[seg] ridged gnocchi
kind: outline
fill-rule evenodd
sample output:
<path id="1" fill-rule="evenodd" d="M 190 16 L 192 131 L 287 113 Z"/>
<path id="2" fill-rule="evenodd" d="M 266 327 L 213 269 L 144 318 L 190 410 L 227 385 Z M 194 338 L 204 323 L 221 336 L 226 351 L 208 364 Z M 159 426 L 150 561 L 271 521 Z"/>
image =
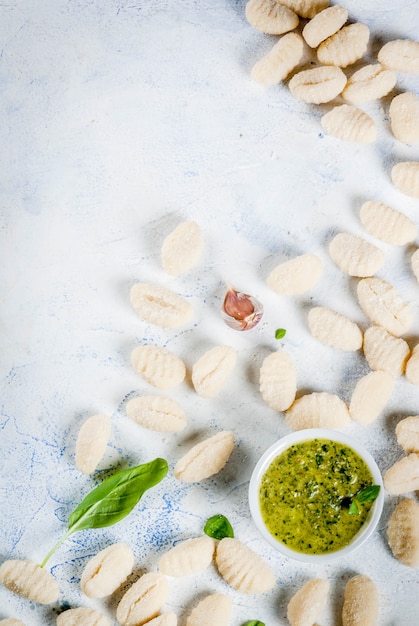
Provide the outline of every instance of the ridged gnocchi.
<path id="1" fill-rule="evenodd" d="M 137 626 L 146 622 L 157 616 L 165 602 L 168 594 L 168 583 L 166 578 L 162 573 L 150 572 L 141 576 L 126 592 L 122 597 L 117 607 L 116 616 L 117 621 L 123 626 Z"/>
<path id="2" fill-rule="evenodd" d="M 224 345 L 213 347 L 200 357 L 194 364 L 192 368 L 192 382 L 197 394 L 205 398 L 211 398 L 217 395 L 225 385 L 236 365 L 237 359 L 237 353 L 232 347 Z"/>
<path id="3" fill-rule="evenodd" d="M 296 592 L 290 600 L 287 607 L 287 617 L 291 626 L 313 626 L 323 611 L 326 605 L 330 588 L 330 584 L 326 579 L 316 578 L 308 581 Z"/>
<path id="4" fill-rule="evenodd" d="M 317 57 L 320 63 L 326 66 L 336 66 L 344 68 L 354 63 L 361 58 L 366 53 L 370 35 L 369 27 L 361 23 L 354 23 L 342 28 L 333 35 L 321 43 L 317 49 Z"/>
<path id="5" fill-rule="evenodd" d="M 408 493 L 419 489 L 419 454 L 413 453 L 409 454 L 393 464 L 384 474 L 384 485 L 389 494 L 398 495 Z"/>
<path id="6" fill-rule="evenodd" d="M 376 63 L 365 66 L 355 72 L 350 76 L 342 93 L 342 97 L 349 102 L 353 104 L 357 104 L 381 98 L 388 94 L 394 87 L 397 81 L 397 74 L 392 70 L 386 69 L 380 64 Z"/>
<path id="7" fill-rule="evenodd" d="M 406 498 L 399 503 L 394 510 L 389 520 L 387 528 L 387 536 L 390 548 L 395 558 L 405 565 L 411 567 L 415 567 L 419 566 L 419 505 L 412 499 Z"/>
<path id="8" fill-rule="evenodd" d="M 367 201 L 361 206 L 360 213 L 360 220 L 366 230 L 372 235 L 383 242 L 395 245 L 404 245 L 413 241 L 417 236 L 417 227 L 407 216 L 383 203 L 378 201 Z"/>
<path id="9" fill-rule="evenodd" d="M 111 624 L 110 620 L 104 615 L 98 611 L 91 608 L 80 607 L 80 608 L 69 609 L 61 613 L 57 618 L 56 622 L 57 626 L 110 626 Z"/>
<path id="10" fill-rule="evenodd" d="M 48 571 L 33 561 L 12 559 L 4 561 L 0 567 L 0 583 L 14 593 L 33 601 L 42 604 L 50 604 L 54 602 L 58 599 L 60 593 L 58 583 Z"/>
<path id="11" fill-rule="evenodd" d="M 275 576 L 272 570 L 264 560 L 250 548 L 235 538 L 225 537 L 217 544 L 215 560 L 218 570 L 227 583 L 242 593 L 251 594 L 259 594 L 269 591 L 275 585 Z"/>
<path id="12" fill-rule="evenodd" d="M 266 34 L 273 35 L 280 35 L 296 28 L 299 23 L 299 18 L 297 14 L 287 7 L 281 4 L 276 0 L 249 0 L 246 5 L 245 10 L 245 15 L 248 22 L 257 30 Z"/>
<path id="13" fill-rule="evenodd" d="M 349 406 L 350 417 L 355 421 L 364 425 L 372 423 L 381 413 L 391 396 L 394 385 L 394 378 L 384 371 L 373 371 L 360 378 L 356 384 L 352 394 Z"/>
<path id="14" fill-rule="evenodd" d="M 306 42 L 311 48 L 315 48 L 323 41 L 337 32 L 345 23 L 348 17 L 348 12 L 344 7 L 337 5 L 329 7 L 316 14 L 303 28 L 302 35 Z"/>
<path id="15" fill-rule="evenodd" d="M 286 78 L 293 69 L 297 67 L 303 56 L 304 50 L 304 43 L 302 37 L 296 33 L 289 33 L 281 37 L 269 52 L 254 65 L 251 71 L 251 78 L 257 82 L 262 84 L 269 85 L 277 84 Z"/>
<path id="16" fill-rule="evenodd" d="M 184 577 L 202 571 L 212 563 L 215 551 L 215 543 L 213 539 L 207 536 L 200 537 L 186 540 L 179 543 L 162 555 L 159 561 L 159 569 L 164 575 L 175 577 Z"/>
<path id="17" fill-rule="evenodd" d="M 363 337 L 362 332 L 356 324 L 341 314 L 335 311 L 325 307 L 312 307 L 308 314 L 308 324 L 311 334 L 322 343 L 331 347 L 345 351 L 355 351 L 361 348 L 363 341 Z"/>
<path id="18" fill-rule="evenodd" d="M 304 18 L 311 18 L 321 11 L 329 6 L 329 0 L 281 0 L 281 4 L 285 5 L 296 13 L 300 16 Z"/>
<path id="19" fill-rule="evenodd" d="M 344 141 L 351 141 L 361 143 L 371 143 L 375 141 L 377 137 L 377 129 L 374 120 L 366 113 L 357 107 L 345 104 L 333 108 L 321 118 L 321 124 L 326 133 Z"/>
<path id="20" fill-rule="evenodd" d="M 381 64 L 390 69 L 401 72 L 419 72 L 419 42 L 411 40 L 407 40 L 398 39 L 387 43 L 378 51 L 378 60 Z"/>
<path id="21" fill-rule="evenodd" d="M 278 265 L 271 271 L 267 279 L 267 283 L 270 288 L 277 293 L 284 296 L 297 295 L 304 293 L 313 288 L 320 278 L 323 271 L 323 265 L 319 257 L 314 254 L 308 253 L 293 258 Z"/>
<path id="22" fill-rule="evenodd" d="M 229 431 L 221 431 L 215 435 L 199 443 L 189 450 L 176 464 L 174 470 L 174 475 L 178 479 L 188 483 L 194 482 L 198 482 L 218 473 L 226 464 L 234 448 L 234 434 Z"/>
<path id="23" fill-rule="evenodd" d="M 151 395 L 144 396 L 133 398 L 126 403 L 126 412 L 129 418 L 141 426 L 159 432 L 178 432 L 184 429 L 186 425 L 186 417 L 185 413 L 178 403 L 172 399 L 164 397 Z"/>
<path id="24" fill-rule="evenodd" d="M 398 444 L 408 453 L 414 452 L 415 453 L 419 453 L 419 415 L 412 415 L 414 416 L 409 416 L 399 421 L 396 427 L 396 435 Z"/>
<path id="25" fill-rule="evenodd" d="M 153 346 L 139 346 L 132 351 L 131 359 L 134 370 L 150 384 L 155 387 L 162 390 L 170 389 L 179 385 L 183 382 L 186 374 L 186 367 L 182 360 L 170 351 L 164 348 Z"/>
<path id="26" fill-rule="evenodd" d="M 272 408 L 277 411 L 283 411 L 289 408 L 294 401 L 297 387 L 296 378 L 296 371 L 294 363 L 290 355 L 285 351 L 278 351 L 268 355 L 264 360 L 260 370 L 260 391 L 264 401 Z"/>
<path id="27" fill-rule="evenodd" d="M 286 421 L 289 427 L 295 430 L 300 430 L 308 428 L 331 428 L 339 429 L 344 428 L 349 424 L 350 418 L 348 408 L 344 402 L 337 395 L 324 392 L 315 392 L 301 396 L 296 400 L 290 408 L 286 412 Z"/>
<path id="28" fill-rule="evenodd" d="M 186 621 L 186 626 L 228 626 L 230 623 L 230 619 L 232 611 L 232 602 L 230 598 L 224 594 L 210 594 L 201 600 L 195 608 L 191 612 Z"/>
<path id="29" fill-rule="evenodd" d="M 82 573 L 80 582 L 80 586 L 84 594 L 90 598 L 103 598 L 112 594 L 128 577 L 132 571 L 134 563 L 134 556 L 132 550 L 126 543 L 121 542 L 113 544 L 102 550 L 89 560 Z"/>
<path id="30" fill-rule="evenodd" d="M 385 372 L 394 378 L 402 375 L 405 370 L 406 364 L 410 355 L 410 349 L 407 343 L 402 338 L 394 336 L 380 326 L 371 326 L 364 332 L 364 355 L 371 369 Z"/>
<path id="31" fill-rule="evenodd" d="M 307 103 L 319 104 L 329 102 L 341 93 L 347 81 L 346 77 L 342 70 L 338 67 L 332 65 L 328 66 L 323 66 L 305 70 L 299 72 L 292 77 L 289 82 L 289 88 L 293 96 Z"/>
<path id="32" fill-rule="evenodd" d="M 404 161 L 406 162 L 401 162 L 394 165 L 391 171 L 391 178 L 394 185 L 398 189 L 403 193 L 414 198 L 419 198 L 419 162 L 415 161 Z"/>
<path id="33" fill-rule="evenodd" d="M 359 277 L 369 277 L 374 275 L 383 265 L 385 258 L 383 251 L 361 237 L 348 233 L 339 233 L 330 241 L 328 249 L 332 259 L 339 269 L 350 276 Z"/>
<path id="34" fill-rule="evenodd" d="M 393 135 L 400 141 L 409 144 L 415 143 L 419 141 L 419 97 L 411 92 L 406 92 L 398 95 L 393 98 L 389 107 L 390 123 Z"/>
<path id="35" fill-rule="evenodd" d="M 193 315 L 193 307 L 188 301 L 171 290 L 161 286 L 144 283 L 137 283 L 131 288 L 130 297 L 131 303 L 136 313 L 145 321 L 162 327 L 173 328 L 178 328 L 190 321 Z"/>
<path id="36" fill-rule="evenodd" d="M 75 459 L 77 468 L 82 472 L 88 474 L 94 472 L 104 455 L 109 440 L 111 429 L 111 424 L 110 419 L 107 415 L 99 414 L 90 417 L 84 422 L 79 431 L 76 443 Z"/>
<path id="37" fill-rule="evenodd" d="M 360 574 L 351 578 L 346 584 L 344 594 L 344 601 L 342 611 L 342 626 L 376 626 L 379 614 L 379 599 L 377 587 L 370 577 Z"/>
<path id="38" fill-rule="evenodd" d="M 410 305 L 404 301 L 397 290 L 388 281 L 375 277 L 369 277 L 359 281 L 357 288 L 358 301 L 363 311 L 374 323 L 383 327 L 390 333 L 397 337 L 403 335 L 410 329 L 413 319 L 413 314 Z"/>
<path id="39" fill-rule="evenodd" d="M 419 385 L 419 344 L 416 344 L 414 347 L 406 364 L 405 375 L 406 379 L 412 384 Z"/>
<path id="40" fill-rule="evenodd" d="M 204 242 L 202 231 L 198 224 L 194 221 L 187 221 L 180 224 L 164 239 L 161 250 L 161 259 L 163 268 L 166 273 L 172 276 L 177 276 L 191 269 L 196 263 L 203 250 Z"/>

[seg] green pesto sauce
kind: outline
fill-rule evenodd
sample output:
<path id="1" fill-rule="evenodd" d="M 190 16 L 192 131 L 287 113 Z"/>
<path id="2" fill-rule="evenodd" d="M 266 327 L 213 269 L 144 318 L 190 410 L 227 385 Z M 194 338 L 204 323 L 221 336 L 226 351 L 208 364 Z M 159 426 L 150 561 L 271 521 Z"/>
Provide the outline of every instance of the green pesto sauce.
<path id="1" fill-rule="evenodd" d="M 366 520 L 374 502 L 367 502 L 360 505 L 358 514 L 349 514 L 350 501 L 360 490 L 373 484 L 373 477 L 365 461 L 351 448 L 346 445 L 326 439 L 314 439 L 292 445 L 272 461 L 262 478 L 259 491 L 259 499 L 262 517 L 267 528 L 274 537 L 291 549 L 305 554 L 325 554 L 336 551 L 349 544 Z"/>

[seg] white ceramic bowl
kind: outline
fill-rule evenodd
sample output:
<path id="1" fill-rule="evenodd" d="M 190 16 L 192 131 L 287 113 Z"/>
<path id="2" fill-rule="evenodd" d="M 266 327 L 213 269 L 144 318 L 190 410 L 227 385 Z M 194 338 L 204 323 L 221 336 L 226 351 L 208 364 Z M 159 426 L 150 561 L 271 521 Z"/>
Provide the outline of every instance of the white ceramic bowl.
<path id="1" fill-rule="evenodd" d="M 365 543 L 375 529 L 382 513 L 384 498 L 384 491 L 381 473 L 371 454 L 353 438 L 336 430 L 317 428 L 319 429 L 308 429 L 297 431 L 283 437 L 267 449 L 258 462 L 252 474 L 249 486 L 249 504 L 252 517 L 258 529 L 267 542 L 274 547 L 284 556 L 300 561 L 319 564 L 331 562 L 348 555 Z M 341 549 L 331 553 L 318 555 L 300 553 L 289 548 L 270 533 L 262 519 L 259 502 L 259 487 L 263 475 L 273 460 L 291 445 L 300 442 L 315 439 L 313 438 L 327 439 L 347 445 L 360 455 L 366 463 L 373 477 L 374 484 L 380 485 L 380 492 L 371 509 L 368 518 L 359 531 L 348 545 Z"/>

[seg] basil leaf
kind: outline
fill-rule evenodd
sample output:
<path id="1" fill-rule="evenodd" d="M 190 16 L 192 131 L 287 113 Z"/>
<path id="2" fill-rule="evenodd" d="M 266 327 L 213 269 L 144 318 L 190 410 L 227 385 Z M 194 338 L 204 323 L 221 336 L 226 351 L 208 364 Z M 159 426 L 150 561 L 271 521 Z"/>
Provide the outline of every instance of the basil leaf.
<path id="1" fill-rule="evenodd" d="M 380 485 L 373 485 L 360 490 L 356 496 L 356 498 L 359 503 L 370 502 L 374 501 L 378 497 L 380 490 Z"/>
<path id="2" fill-rule="evenodd" d="M 258 620 L 252 620 L 244 623 L 243 626 L 264 626 L 266 625 L 262 622 Z"/>
<path id="3" fill-rule="evenodd" d="M 275 339 L 279 340 L 283 338 L 284 337 L 286 333 L 286 329 L 282 328 L 278 328 L 275 332 Z M 251 623 L 250 621 L 249 624 Z M 258 622 L 253 622 L 256 623 Z"/>
<path id="4" fill-rule="evenodd" d="M 234 538 L 234 532 L 232 527 L 228 519 L 224 515 L 220 514 L 216 514 L 207 520 L 204 527 L 204 532 L 209 536 L 216 539 L 222 539 L 226 537 Z"/>
<path id="5" fill-rule="evenodd" d="M 354 515 L 358 514 L 359 512 L 359 508 L 356 500 L 353 500 L 349 508 L 349 514 Z"/>

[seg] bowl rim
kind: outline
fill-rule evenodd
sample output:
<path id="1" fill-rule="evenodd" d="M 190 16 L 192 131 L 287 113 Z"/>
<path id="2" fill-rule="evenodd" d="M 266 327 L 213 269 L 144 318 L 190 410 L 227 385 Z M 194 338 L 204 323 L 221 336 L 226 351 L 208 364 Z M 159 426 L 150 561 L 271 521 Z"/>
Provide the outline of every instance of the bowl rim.
<path id="1" fill-rule="evenodd" d="M 372 456 L 364 446 L 351 436 L 336 430 L 321 428 L 312 428 L 295 431 L 280 438 L 267 449 L 259 459 L 252 473 L 249 484 L 248 496 L 251 515 L 256 526 L 263 537 L 268 543 L 284 556 L 299 561 L 316 564 L 325 564 L 339 559 L 350 554 L 366 542 L 376 528 L 382 513 L 384 501 L 384 489 L 382 476 L 377 464 Z M 275 458 L 293 444 L 304 441 L 311 440 L 316 438 L 327 439 L 348 445 L 361 456 L 368 466 L 373 477 L 374 483 L 380 485 L 380 492 L 371 509 L 367 520 L 349 544 L 340 549 L 330 553 L 317 555 L 301 553 L 289 548 L 273 537 L 265 525 L 260 512 L 258 493 L 260 481 L 264 473 L 273 460 Z"/>

